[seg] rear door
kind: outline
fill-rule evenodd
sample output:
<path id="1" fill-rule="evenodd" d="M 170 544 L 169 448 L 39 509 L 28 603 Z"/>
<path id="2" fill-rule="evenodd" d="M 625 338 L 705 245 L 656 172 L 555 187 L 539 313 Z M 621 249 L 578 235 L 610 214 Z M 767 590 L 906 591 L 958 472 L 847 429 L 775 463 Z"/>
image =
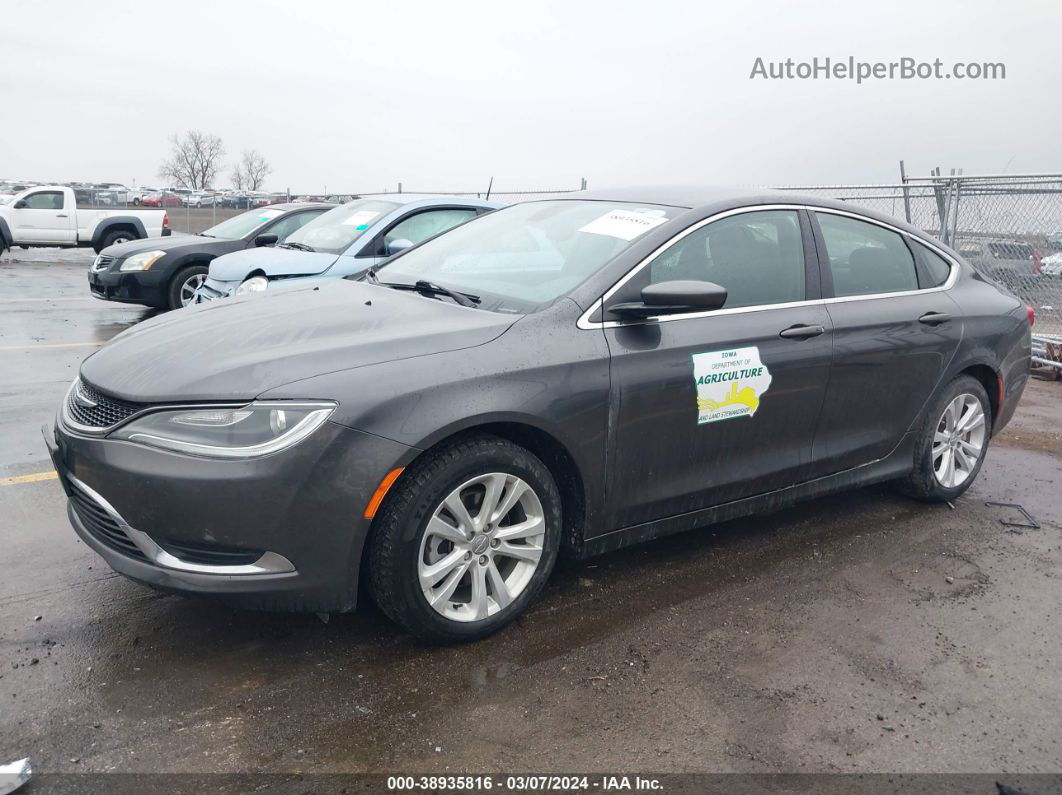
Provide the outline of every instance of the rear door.
<path id="1" fill-rule="evenodd" d="M 67 207 L 64 191 L 44 190 L 27 194 L 17 201 L 11 211 L 12 231 L 17 242 L 58 244 L 74 242 L 75 234 L 76 210 L 72 207 Z"/>
<path id="2" fill-rule="evenodd" d="M 863 217 L 836 211 L 818 210 L 813 213 L 828 311 L 834 330 L 834 356 L 816 449 L 816 475 L 836 472 L 883 458 L 898 445 L 936 388 L 962 339 L 963 327 L 960 310 L 949 294 L 955 267 L 902 231 Z M 936 257 L 935 271 L 929 267 L 928 256 Z"/>
<path id="3" fill-rule="evenodd" d="M 729 290 L 723 309 L 633 322 L 605 322 L 604 330 L 611 354 L 611 431 L 608 476 L 610 527 L 625 527 L 763 493 L 801 481 L 810 467 L 815 429 L 825 392 L 832 345 L 829 317 L 819 298 L 819 282 L 808 215 L 802 210 L 748 208 L 692 228 L 657 255 L 605 301 L 605 305 L 637 299 L 646 284 L 689 279 L 716 282 Z"/>

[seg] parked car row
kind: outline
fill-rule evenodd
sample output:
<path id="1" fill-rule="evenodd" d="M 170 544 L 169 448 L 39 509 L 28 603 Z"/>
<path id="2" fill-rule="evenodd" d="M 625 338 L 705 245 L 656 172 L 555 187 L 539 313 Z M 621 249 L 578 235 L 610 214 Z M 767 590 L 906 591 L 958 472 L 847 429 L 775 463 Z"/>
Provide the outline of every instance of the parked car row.
<path id="1" fill-rule="evenodd" d="M 561 550 L 583 557 L 860 485 L 889 481 L 921 501 L 954 501 L 975 481 L 992 439 L 1011 419 L 1029 375 L 1033 311 L 948 248 L 902 221 L 816 196 L 688 190 L 588 192 L 504 207 L 452 197 L 368 196 L 340 206 L 284 205 L 249 211 L 194 238 L 105 249 L 89 277 L 105 297 L 139 301 L 132 287 L 159 276 L 154 299 L 183 305 L 195 285 L 163 274 L 196 274 L 204 302 L 141 322 L 85 360 L 45 439 L 68 500 L 75 533 L 122 575 L 166 590 L 214 595 L 245 606 L 320 612 L 352 610 L 364 589 L 391 618 L 419 637 L 448 642 L 483 638 L 518 617 L 541 591 Z"/>

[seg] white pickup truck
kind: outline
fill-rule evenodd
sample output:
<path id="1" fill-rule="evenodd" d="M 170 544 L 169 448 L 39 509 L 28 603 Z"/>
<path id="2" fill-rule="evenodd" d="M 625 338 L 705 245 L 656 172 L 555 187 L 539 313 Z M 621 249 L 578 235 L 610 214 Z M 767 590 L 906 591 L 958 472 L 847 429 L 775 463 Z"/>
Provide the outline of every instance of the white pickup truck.
<path id="1" fill-rule="evenodd" d="M 37 186 L 18 193 L 0 205 L 0 253 L 15 246 L 80 247 L 91 247 L 98 253 L 108 246 L 133 240 L 171 235 L 168 216 L 164 209 L 113 209 L 77 208 L 73 189 L 63 186 Z"/>

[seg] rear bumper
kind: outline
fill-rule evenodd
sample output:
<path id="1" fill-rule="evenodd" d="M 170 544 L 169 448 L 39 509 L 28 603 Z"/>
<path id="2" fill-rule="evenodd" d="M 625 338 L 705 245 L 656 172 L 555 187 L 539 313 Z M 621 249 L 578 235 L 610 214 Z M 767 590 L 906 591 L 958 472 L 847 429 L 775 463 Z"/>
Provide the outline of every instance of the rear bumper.
<path id="1" fill-rule="evenodd" d="M 174 454 L 123 441 L 79 436 L 60 427 L 44 436 L 68 500 L 68 516 L 77 535 L 118 573 L 153 586 L 180 592 L 219 596 L 238 605 L 266 609 L 329 612 L 355 608 L 361 553 L 370 522 L 361 514 L 383 475 L 415 453 L 411 448 L 327 422 L 314 435 L 287 451 L 247 461 L 217 461 Z"/>

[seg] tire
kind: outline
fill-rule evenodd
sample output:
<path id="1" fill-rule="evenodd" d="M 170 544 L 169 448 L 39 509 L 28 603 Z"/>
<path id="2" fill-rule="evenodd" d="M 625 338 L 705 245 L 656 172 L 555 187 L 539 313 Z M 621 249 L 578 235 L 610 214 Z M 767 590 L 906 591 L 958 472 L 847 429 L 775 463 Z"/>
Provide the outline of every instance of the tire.
<path id="1" fill-rule="evenodd" d="M 192 294 L 197 287 L 204 281 L 209 269 L 205 264 L 187 266 L 178 271 L 171 279 L 168 291 L 168 305 L 170 309 L 178 309 L 188 305 Z"/>
<path id="2" fill-rule="evenodd" d="M 909 496 L 929 502 L 941 502 L 954 500 L 965 492 L 976 479 L 987 452 L 991 435 L 992 415 L 987 395 L 981 383 L 972 377 L 963 375 L 958 377 L 941 390 L 930 406 L 919 432 L 913 471 L 897 484 L 900 490 Z M 950 478 L 946 467 L 949 453 L 954 466 L 954 474 Z M 976 459 L 971 454 L 969 444 L 977 448 Z M 949 423 L 958 423 L 957 429 L 949 430 Z"/>
<path id="3" fill-rule="evenodd" d="M 520 615 L 543 587 L 555 563 L 561 539 L 561 499 L 554 479 L 547 467 L 527 449 L 495 436 L 479 435 L 426 451 L 404 472 L 389 493 L 373 523 L 366 556 L 370 593 L 385 614 L 415 636 L 431 642 L 449 643 L 475 641 L 496 632 Z M 440 573 L 430 590 L 437 596 L 437 608 L 431 605 L 420 580 L 434 564 Z M 492 517 L 480 516 L 490 492 L 487 482 L 474 482 L 481 477 L 495 486 L 495 523 L 482 525 Z M 460 521 L 448 506 L 459 493 L 467 521 Z M 534 529 L 535 537 L 513 537 L 517 525 Z M 496 515 L 512 495 L 520 496 L 503 517 Z M 476 531 L 462 540 L 460 529 L 470 522 Z M 446 538 L 430 530 L 444 526 Z M 524 559 L 537 556 L 537 563 Z"/>
<path id="4" fill-rule="evenodd" d="M 97 253 L 110 246 L 139 239 L 135 232 L 120 229 L 107 233 L 102 240 Z"/>

